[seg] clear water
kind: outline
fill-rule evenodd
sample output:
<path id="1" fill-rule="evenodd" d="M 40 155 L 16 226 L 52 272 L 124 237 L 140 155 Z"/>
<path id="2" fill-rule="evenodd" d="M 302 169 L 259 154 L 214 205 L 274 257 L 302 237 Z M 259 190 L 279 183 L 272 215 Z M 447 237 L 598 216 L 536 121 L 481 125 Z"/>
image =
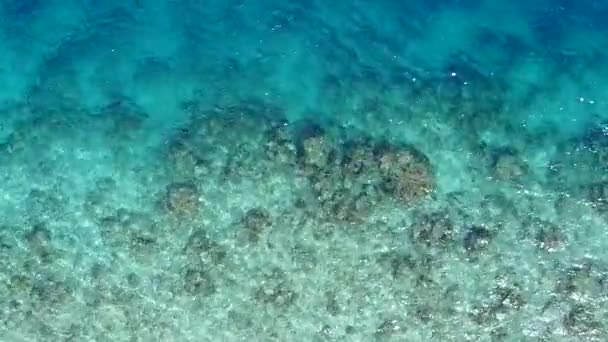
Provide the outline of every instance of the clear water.
<path id="1" fill-rule="evenodd" d="M 608 341 L 608 25 L 608 1 L 532 0 L 527 2 L 479 0 L 396 1 L 243 0 L 173 1 L 1 0 L 0 15 L 0 341 Z"/>

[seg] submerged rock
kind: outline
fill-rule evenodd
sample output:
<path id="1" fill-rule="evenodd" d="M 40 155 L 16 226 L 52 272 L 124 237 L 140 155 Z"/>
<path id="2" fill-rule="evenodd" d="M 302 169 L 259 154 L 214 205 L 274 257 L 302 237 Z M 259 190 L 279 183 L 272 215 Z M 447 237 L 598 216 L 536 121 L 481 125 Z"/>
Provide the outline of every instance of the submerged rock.
<path id="1" fill-rule="evenodd" d="M 608 269 L 603 265 L 599 265 L 591 261 L 585 260 L 580 263 L 566 269 L 557 284 L 556 291 L 570 298 L 577 299 L 606 297 L 606 291 L 608 291 L 608 283 L 605 282 L 608 275 Z"/>
<path id="2" fill-rule="evenodd" d="M 295 164 L 297 157 L 297 149 L 294 141 L 292 132 L 290 130 L 288 123 L 285 121 L 280 121 L 272 124 L 270 129 L 266 133 L 267 140 L 265 146 L 266 158 L 285 164 Z"/>
<path id="3" fill-rule="evenodd" d="M 114 214 L 103 218 L 99 221 L 100 233 L 104 244 L 110 248 L 123 250 L 133 257 L 139 262 L 146 262 L 159 250 L 160 233 L 159 226 L 149 213 L 134 212 L 124 209 L 118 209 Z"/>
<path id="4" fill-rule="evenodd" d="M 261 285 L 255 290 L 254 297 L 256 301 L 260 304 L 271 306 L 277 309 L 284 309 L 294 304 L 298 297 L 298 293 L 292 289 L 290 282 L 287 278 L 286 273 L 282 270 L 278 268 L 273 268 L 266 274 L 265 274 L 263 279 L 260 283 Z"/>
<path id="5" fill-rule="evenodd" d="M 189 268 L 184 272 L 183 279 L 184 285 L 184 289 L 188 294 L 196 296 L 208 296 L 213 294 L 217 291 L 216 286 L 213 280 L 207 271 L 199 267 L 195 268 Z"/>
<path id="6" fill-rule="evenodd" d="M 273 287 L 259 287 L 255 294 L 255 299 L 262 304 L 271 305 L 277 308 L 284 308 L 288 307 L 293 304 L 296 300 L 298 296 L 296 292 L 291 289 L 284 283 L 277 285 Z"/>
<path id="7" fill-rule="evenodd" d="M 99 111 L 98 115 L 110 122 L 110 130 L 108 133 L 113 136 L 123 137 L 127 137 L 136 132 L 140 131 L 149 116 L 140 106 L 130 99 L 126 98 L 120 98 L 102 107 Z"/>
<path id="8" fill-rule="evenodd" d="M 596 154 L 599 161 L 603 161 L 608 162 L 608 121 L 592 125 L 586 129 L 581 139 L 581 144 L 584 149 Z"/>
<path id="9" fill-rule="evenodd" d="M 44 247 L 48 246 L 50 244 L 52 235 L 50 230 L 49 230 L 42 224 L 36 224 L 25 236 L 25 237 L 29 245 L 35 248 Z"/>
<path id="10" fill-rule="evenodd" d="M 520 179 L 528 173 L 528 167 L 523 160 L 521 160 L 515 153 L 507 152 L 497 154 L 493 163 L 492 170 L 495 177 L 500 180 L 509 181 Z"/>
<path id="11" fill-rule="evenodd" d="M 346 150 L 344 163 L 344 170 L 347 175 L 364 175 L 377 168 L 377 161 L 373 143 L 369 141 L 357 141 L 346 145 Z"/>
<path id="12" fill-rule="evenodd" d="M 71 285 L 55 276 L 42 276 L 33 283 L 30 294 L 31 298 L 37 302 L 37 304 L 46 306 L 49 305 L 53 306 L 65 303 L 73 298 L 74 290 Z"/>
<path id="13" fill-rule="evenodd" d="M 515 281 L 505 274 L 497 275 L 496 282 L 496 286 L 484 296 L 479 304 L 474 306 L 472 313 L 472 318 L 476 323 L 486 325 L 493 325 L 503 317 L 508 317 L 514 314 L 525 306 L 527 302 L 522 287 Z"/>
<path id="14" fill-rule="evenodd" d="M 378 166 L 382 179 L 382 188 L 388 193 L 399 199 L 409 203 L 410 202 L 421 199 L 433 192 L 435 188 L 435 182 L 432 169 L 429 161 L 427 157 L 419 151 L 411 147 L 397 148 L 394 146 L 389 146 L 385 148 L 381 148 L 378 154 Z"/>
<path id="15" fill-rule="evenodd" d="M 413 242 L 416 243 L 422 244 L 427 247 L 433 247 L 445 244 L 451 241 L 454 236 L 454 225 L 447 213 L 437 212 L 436 213 L 426 214 L 418 214 L 414 223 L 410 228 L 410 237 Z"/>
<path id="16" fill-rule="evenodd" d="M 262 208 L 253 208 L 248 210 L 242 218 L 241 222 L 243 226 L 246 230 L 246 232 L 250 241 L 258 241 L 263 233 L 269 229 L 272 225 L 272 219 L 268 211 Z"/>
<path id="17" fill-rule="evenodd" d="M 187 142 L 176 139 L 168 146 L 168 151 L 169 167 L 177 176 L 186 177 L 191 177 L 196 176 L 197 167 L 202 163 L 201 159 L 189 145 Z"/>
<path id="18" fill-rule="evenodd" d="M 603 211 L 608 210 L 608 181 L 604 182 L 599 182 L 591 184 L 586 187 L 587 191 L 587 196 L 588 200 L 592 203 L 599 209 Z"/>
<path id="19" fill-rule="evenodd" d="M 399 320 L 395 319 L 387 319 L 382 322 L 376 329 L 374 336 L 375 341 L 379 342 L 397 340 L 401 339 L 406 332 L 405 324 Z"/>
<path id="20" fill-rule="evenodd" d="M 64 210 L 64 200 L 62 194 L 48 190 L 33 189 L 29 193 L 25 201 L 25 205 L 28 217 L 32 223 L 39 223 L 54 219 L 59 219 Z"/>
<path id="21" fill-rule="evenodd" d="M 329 165 L 333 152 L 333 147 L 326 137 L 320 135 L 305 139 L 302 144 L 302 162 L 306 167 L 310 167 L 318 169 L 323 169 Z"/>
<path id="22" fill-rule="evenodd" d="M 197 261 L 202 260 L 208 260 L 214 264 L 218 264 L 222 262 L 228 253 L 216 242 L 209 238 L 204 230 L 198 229 L 190 235 L 184 247 L 184 251 L 188 256 L 193 258 Z"/>
<path id="23" fill-rule="evenodd" d="M 194 183 L 190 182 L 176 182 L 168 185 L 166 189 L 165 202 L 166 208 L 173 213 L 182 214 L 193 215 L 198 212 L 200 205 L 200 194 Z"/>
<path id="24" fill-rule="evenodd" d="M 573 305 L 563 318 L 562 322 L 563 326 L 569 334 L 580 337 L 579 338 L 591 341 L 597 341 L 599 336 L 603 336 L 606 332 L 599 318 L 597 318 L 592 309 L 584 305 L 579 304 L 577 305 Z"/>
<path id="25" fill-rule="evenodd" d="M 528 229 L 531 229 L 535 235 L 534 238 L 536 246 L 540 249 L 547 252 L 554 252 L 563 249 L 567 242 L 567 239 L 564 233 L 557 225 L 541 220 L 535 220 L 529 225 Z"/>
<path id="26" fill-rule="evenodd" d="M 589 200 L 599 210 L 603 212 L 608 210 L 608 131 L 606 123 L 592 125 L 580 136 L 563 142 L 557 146 L 557 150 L 549 165 L 549 176 L 553 186 L 579 199 Z"/>
<path id="27" fill-rule="evenodd" d="M 472 226 L 467 232 L 464 237 L 463 242 L 463 247 L 467 253 L 477 253 L 486 249 L 490 244 L 494 237 L 494 235 L 491 231 L 486 228 L 482 226 Z"/>
<path id="28" fill-rule="evenodd" d="M 52 261 L 54 252 L 55 252 L 52 245 L 52 234 L 50 230 L 43 224 L 35 224 L 30 231 L 25 234 L 25 240 L 27 241 L 29 249 L 43 262 L 48 262 Z"/>

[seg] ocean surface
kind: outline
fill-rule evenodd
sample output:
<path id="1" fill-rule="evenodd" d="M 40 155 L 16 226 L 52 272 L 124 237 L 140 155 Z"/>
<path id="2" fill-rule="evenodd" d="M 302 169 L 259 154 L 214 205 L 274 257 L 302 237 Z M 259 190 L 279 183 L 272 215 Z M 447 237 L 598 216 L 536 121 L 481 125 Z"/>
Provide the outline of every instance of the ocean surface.
<path id="1" fill-rule="evenodd" d="M 337 1 L 305 0 L 0 0 L 0 342 L 38 342 L 371 341 L 608 341 L 608 0 L 415 0 Z"/>

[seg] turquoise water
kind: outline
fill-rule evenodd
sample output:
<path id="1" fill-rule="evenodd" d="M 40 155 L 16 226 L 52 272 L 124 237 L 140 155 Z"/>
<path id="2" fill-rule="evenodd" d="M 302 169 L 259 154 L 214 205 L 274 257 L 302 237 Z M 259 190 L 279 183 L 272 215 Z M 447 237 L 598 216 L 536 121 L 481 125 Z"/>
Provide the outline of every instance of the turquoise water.
<path id="1" fill-rule="evenodd" d="M 1 0 L 0 11 L 0 341 L 608 341 L 608 43 L 608 1 L 538 0 L 523 2 L 480 0 L 393 1 L 145 0 L 121 1 L 58 0 Z"/>

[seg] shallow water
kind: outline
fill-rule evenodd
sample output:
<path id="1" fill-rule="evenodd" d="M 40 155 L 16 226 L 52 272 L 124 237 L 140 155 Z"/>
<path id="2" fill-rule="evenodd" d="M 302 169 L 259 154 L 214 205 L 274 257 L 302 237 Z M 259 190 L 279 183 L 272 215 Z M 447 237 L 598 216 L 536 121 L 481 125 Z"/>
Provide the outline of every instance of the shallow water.
<path id="1" fill-rule="evenodd" d="M 244 0 L 174 1 L 2 0 L 0 8 L 0 341 L 608 341 L 608 224 L 608 37 L 608 1 L 535 0 L 522 4 L 482 0 L 340 2 Z"/>

